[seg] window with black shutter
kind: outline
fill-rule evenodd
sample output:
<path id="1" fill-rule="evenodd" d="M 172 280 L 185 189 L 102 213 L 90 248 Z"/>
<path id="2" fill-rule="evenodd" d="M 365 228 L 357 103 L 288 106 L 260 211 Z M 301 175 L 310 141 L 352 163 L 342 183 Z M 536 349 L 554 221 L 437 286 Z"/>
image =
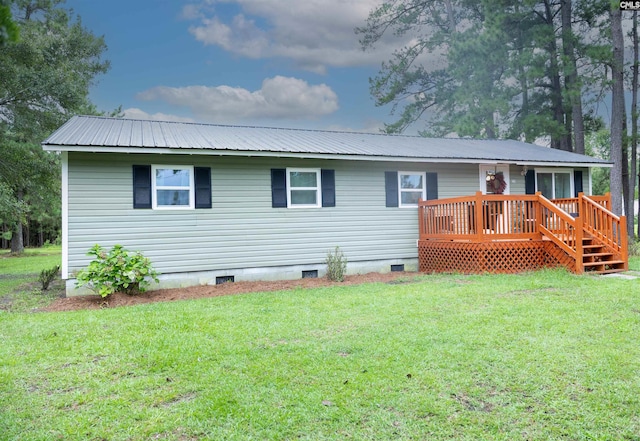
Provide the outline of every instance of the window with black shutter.
<path id="1" fill-rule="evenodd" d="M 420 172 L 388 171 L 385 174 L 385 203 L 386 207 L 417 207 L 419 199 L 428 200 L 438 198 L 438 186 L 437 173 Z"/>
<path id="2" fill-rule="evenodd" d="M 133 205 L 135 209 L 155 209 L 153 210 L 208 208 L 212 208 L 211 169 L 207 167 L 156 165 L 133 165 Z"/>
<path id="3" fill-rule="evenodd" d="M 272 208 L 303 208 L 336 207 L 335 188 L 335 171 L 328 169 L 298 168 L 289 168 L 285 169 L 271 169 Z"/>

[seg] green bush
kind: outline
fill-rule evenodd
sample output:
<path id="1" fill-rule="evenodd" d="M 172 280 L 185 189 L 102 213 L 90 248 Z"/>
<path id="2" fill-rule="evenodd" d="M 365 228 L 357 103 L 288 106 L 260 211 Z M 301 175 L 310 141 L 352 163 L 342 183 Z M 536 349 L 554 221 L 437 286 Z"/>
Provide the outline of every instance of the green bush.
<path id="1" fill-rule="evenodd" d="M 49 269 L 43 269 L 40 273 L 38 280 L 40 281 L 42 290 L 47 291 L 51 283 L 56 277 L 60 269 L 59 264 Z"/>
<path id="2" fill-rule="evenodd" d="M 336 246 L 334 251 L 329 251 L 326 258 L 327 270 L 327 276 L 329 280 L 334 281 L 342 282 L 345 277 L 347 265 L 347 259 L 339 248 L 340 247 Z"/>
<path id="3" fill-rule="evenodd" d="M 149 259 L 145 257 L 139 252 L 126 251 L 121 245 L 115 245 L 108 254 L 101 246 L 96 244 L 86 254 L 97 257 L 86 268 L 77 274 L 76 287 L 87 286 L 102 297 L 106 297 L 115 292 L 121 292 L 131 295 L 144 291 L 150 284 L 148 278 L 158 282 L 157 273 L 152 267 Z"/>

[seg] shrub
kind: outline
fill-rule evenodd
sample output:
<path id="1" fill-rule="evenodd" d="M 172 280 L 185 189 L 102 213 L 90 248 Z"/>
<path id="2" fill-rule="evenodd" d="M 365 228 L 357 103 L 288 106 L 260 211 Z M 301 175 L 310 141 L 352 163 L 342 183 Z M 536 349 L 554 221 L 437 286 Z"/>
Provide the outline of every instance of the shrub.
<path id="1" fill-rule="evenodd" d="M 87 254 L 97 257 L 86 268 L 77 274 L 76 287 L 87 286 L 102 297 L 106 297 L 115 292 L 121 292 L 131 295 L 145 291 L 150 284 L 148 278 L 158 282 L 157 273 L 152 267 L 149 259 L 145 257 L 139 252 L 126 251 L 121 245 L 115 245 L 108 254 L 101 246 L 95 244 Z"/>
<path id="2" fill-rule="evenodd" d="M 40 273 L 38 280 L 40 281 L 42 290 L 47 291 L 51 283 L 56 277 L 60 269 L 59 264 L 49 269 L 43 269 Z"/>
<path id="3" fill-rule="evenodd" d="M 347 263 L 347 259 L 339 248 L 340 247 L 336 246 L 334 251 L 329 251 L 326 258 L 327 270 L 327 276 L 329 280 L 334 281 L 343 282 L 346 273 Z"/>

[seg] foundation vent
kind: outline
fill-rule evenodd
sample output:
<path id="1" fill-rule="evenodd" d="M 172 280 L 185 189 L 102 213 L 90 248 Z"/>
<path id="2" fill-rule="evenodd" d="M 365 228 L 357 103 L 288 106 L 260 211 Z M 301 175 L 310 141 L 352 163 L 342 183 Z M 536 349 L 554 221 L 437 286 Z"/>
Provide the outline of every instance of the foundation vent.
<path id="1" fill-rule="evenodd" d="M 228 275 L 230 276 L 217 276 L 216 279 L 216 285 L 227 283 L 231 283 L 234 282 L 234 276 L 232 275 Z"/>

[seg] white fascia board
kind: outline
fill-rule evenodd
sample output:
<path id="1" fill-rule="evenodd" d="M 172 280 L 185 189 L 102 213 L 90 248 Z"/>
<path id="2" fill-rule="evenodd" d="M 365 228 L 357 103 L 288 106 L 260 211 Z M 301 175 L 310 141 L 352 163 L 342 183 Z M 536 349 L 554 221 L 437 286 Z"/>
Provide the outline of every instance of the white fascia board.
<path id="1" fill-rule="evenodd" d="M 490 165 L 497 164 L 509 164 L 535 166 L 594 167 L 612 167 L 612 164 L 577 163 L 547 162 L 541 161 L 531 162 L 513 161 L 479 158 L 440 158 L 420 157 L 386 156 L 316 153 L 288 152 L 260 151 L 175 148 L 137 147 L 80 146 L 64 146 L 43 144 L 43 150 L 50 151 L 96 153 L 152 154 L 219 156 L 265 157 L 311 159 L 344 160 L 388 162 L 446 163 L 473 164 L 481 163 Z"/>

